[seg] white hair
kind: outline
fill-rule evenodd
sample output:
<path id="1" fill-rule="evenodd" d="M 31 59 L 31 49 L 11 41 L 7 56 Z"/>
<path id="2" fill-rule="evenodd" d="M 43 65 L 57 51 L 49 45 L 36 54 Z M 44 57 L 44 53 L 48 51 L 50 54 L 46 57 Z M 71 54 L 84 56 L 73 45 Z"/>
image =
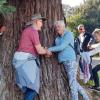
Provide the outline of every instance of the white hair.
<path id="1" fill-rule="evenodd" d="M 85 25 L 82 24 L 78 25 L 77 29 L 79 30 L 81 27 L 85 27 L 83 26 Z"/>
<path id="2" fill-rule="evenodd" d="M 100 29 L 98 28 L 97 28 L 93 31 L 92 35 L 96 34 L 100 34 Z"/>
<path id="3" fill-rule="evenodd" d="M 59 25 L 63 26 L 64 29 L 65 27 L 65 25 L 64 20 L 59 20 L 55 22 L 54 25 L 54 26 Z"/>

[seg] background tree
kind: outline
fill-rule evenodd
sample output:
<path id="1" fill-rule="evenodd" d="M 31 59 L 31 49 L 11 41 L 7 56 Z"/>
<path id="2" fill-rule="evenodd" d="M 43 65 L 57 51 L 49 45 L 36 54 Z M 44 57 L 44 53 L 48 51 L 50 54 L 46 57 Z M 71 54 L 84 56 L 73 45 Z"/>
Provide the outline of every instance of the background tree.
<path id="1" fill-rule="evenodd" d="M 73 14 L 69 17 L 67 18 L 68 24 L 71 29 L 72 30 L 77 33 L 75 30 L 75 27 L 81 23 L 85 25 L 87 31 L 91 33 L 92 33 L 95 28 L 100 28 L 100 0 L 85 0 L 84 4 L 82 4 L 79 6 L 74 8 L 75 10 Z"/>

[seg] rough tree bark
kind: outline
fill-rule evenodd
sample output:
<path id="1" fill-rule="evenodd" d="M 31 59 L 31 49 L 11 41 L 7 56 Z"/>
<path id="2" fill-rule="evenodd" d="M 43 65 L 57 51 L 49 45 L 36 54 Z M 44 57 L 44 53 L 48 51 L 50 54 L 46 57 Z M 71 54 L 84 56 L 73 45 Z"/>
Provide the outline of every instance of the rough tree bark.
<path id="1" fill-rule="evenodd" d="M 23 96 L 23 95 L 19 89 L 14 85 L 14 70 L 11 63 L 12 61 L 13 54 L 18 45 L 18 41 L 21 34 L 21 32 L 24 26 L 24 23 L 30 20 L 32 14 L 39 12 L 44 16 L 48 18 L 47 22 L 44 23 L 43 31 L 40 34 L 41 41 L 44 46 L 51 46 L 52 43 L 54 39 L 54 34 L 53 24 L 55 20 L 62 19 L 63 17 L 62 9 L 61 0 L 8 0 L 9 4 L 13 5 L 16 7 L 16 11 L 15 13 L 8 16 L 6 16 L 6 24 L 8 28 L 7 32 L 3 35 L 2 40 L 0 40 L 1 44 L 0 45 L 0 100 L 22 100 Z M 68 81 L 66 79 L 66 75 L 65 73 L 62 65 L 59 65 L 55 57 L 50 58 L 40 57 L 41 63 L 41 84 L 40 93 L 38 97 L 37 96 L 37 100 L 70 100 L 69 91 Z"/>

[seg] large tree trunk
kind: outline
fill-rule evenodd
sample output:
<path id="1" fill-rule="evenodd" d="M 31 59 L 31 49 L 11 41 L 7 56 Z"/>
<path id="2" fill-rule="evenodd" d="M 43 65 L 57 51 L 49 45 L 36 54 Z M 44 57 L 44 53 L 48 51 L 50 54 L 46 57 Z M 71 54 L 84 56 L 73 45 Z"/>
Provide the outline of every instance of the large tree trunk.
<path id="1" fill-rule="evenodd" d="M 12 14 L 6 17 L 7 19 L 6 24 L 8 28 L 8 30 L 3 36 L 1 41 L 0 39 L 1 44 L 0 45 L 0 100 L 22 100 L 23 96 L 22 92 L 19 90 L 17 86 L 15 86 L 14 81 L 14 70 L 11 63 L 12 63 L 12 60 L 13 54 L 18 45 L 18 41 L 20 37 L 22 29 L 23 29 L 24 25 L 24 23 L 30 20 L 32 14 L 39 12 L 44 16 L 48 18 L 47 22 L 44 23 L 44 27 L 42 33 L 40 33 L 41 41 L 44 46 L 51 46 L 52 43 L 54 39 L 54 31 L 53 24 L 55 20 L 62 19 L 63 17 L 62 9 L 61 0 L 8 0 L 9 4 L 13 5 L 16 7 L 16 11 L 12 16 Z M 41 64 L 41 84 L 40 93 L 38 97 L 37 96 L 37 100 L 70 100 L 69 88 L 68 83 L 65 72 L 64 71 L 63 66 L 58 64 L 56 57 L 49 58 L 41 57 L 40 56 Z"/>

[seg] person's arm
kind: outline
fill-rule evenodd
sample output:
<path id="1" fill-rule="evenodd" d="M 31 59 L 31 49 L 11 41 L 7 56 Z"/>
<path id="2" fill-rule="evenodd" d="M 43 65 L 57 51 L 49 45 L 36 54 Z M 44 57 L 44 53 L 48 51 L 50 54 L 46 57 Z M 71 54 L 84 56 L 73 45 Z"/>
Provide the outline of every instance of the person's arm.
<path id="1" fill-rule="evenodd" d="M 3 25 L 0 29 L 0 35 L 2 35 L 6 30 L 6 26 Z"/>
<path id="2" fill-rule="evenodd" d="M 48 48 L 49 51 L 54 52 L 58 52 L 63 50 L 64 48 L 65 50 L 66 44 L 64 43 L 60 44 L 62 45 L 56 46 L 55 46 Z"/>
<path id="3" fill-rule="evenodd" d="M 100 43 L 95 43 L 97 44 L 92 44 L 91 47 L 92 48 L 94 49 L 100 45 Z"/>
<path id="4" fill-rule="evenodd" d="M 91 34 L 87 33 L 86 34 L 84 40 L 82 44 L 82 48 L 84 51 L 88 51 L 91 50 L 91 46 L 94 42 L 93 36 Z"/>
<path id="5" fill-rule="evenodd" d="M 42 54 L 40 55 L 45 54 L 47 53 L 47 51 L 43 46 L 42 48 L 41 44 L 37 44 L 39 45 L 35 45 L 36 51 L 37 49 L 38 54 Z"/>
<path id="6" fill-rule="evenodd" d="M 59 45 L 48 48 L 48 51 L 53 52 L 59 52 L 65 49 L 69 44 L 70 42 L 71 44 L 71 35 L 67 34 L 69 35 L 65 35 L 65 37 L 63 39 L 61 44 Z"/>
<path id="7" fill-rule="evenodd" d="M 34 46 L 38 54 L 43 55 L 47 53 L 48 51 L 42 46 L 41 45 L 39 38 L 39 36 L 38 31 L 34 30 L 35 31 L 32 31 L 30 35 L 30 40 L 31 38 L 32 43 Z"/>
<path id="8" fill-rule="evenodd" d="M 89 55 L 92 56 L 100 52 L 100 45 L 94 49 L 90 51 L 89 50 Z"/>

